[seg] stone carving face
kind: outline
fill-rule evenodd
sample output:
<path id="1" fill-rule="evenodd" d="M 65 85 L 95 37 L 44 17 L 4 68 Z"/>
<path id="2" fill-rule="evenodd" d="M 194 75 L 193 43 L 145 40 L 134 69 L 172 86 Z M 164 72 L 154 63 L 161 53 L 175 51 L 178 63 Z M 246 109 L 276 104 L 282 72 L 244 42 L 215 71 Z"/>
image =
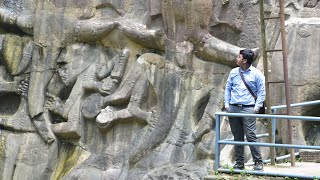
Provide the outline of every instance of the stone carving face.
<path id="1" fill-rule="evenodd" d="M 117 79 L 113 78 L 110 76 L 108 76 L 108 77 L 104 79 L 102 83 L 101 88 L 106 94 L 107 95 L 109 95 L 113 93 L 117 89 L 119 82 Z"/>
<path id="2" fill-rule="evenodd" d="M 92 57 L 92 49 L 87 45 L 80 45 L 76 44 L 69 47 L 67 47 L 65 52 L 58 58 L 57 62 L 59 66 L 58 72 L 62 80 L 65 84 L 67 86 L 68 86 L 74 83 L 78 76 L 91 64 L 92 64 L 94 57 Z"/>
<path id="3" fill-rule="evenodd" d="M 127 57 L 128 59 L 129 54 L 129 50 L 128 49 L 124 49 L 123 52 L 120 53 L 120 58 L 119 58 L 122 63 Z"/>
<path id="4" fill-rule="evenodd" d="M 68 70 L 69 64 L 68 63 L 61 65 L 61 66 L 58 70 L 58 72 L 62 80 L 65 84 L 66 85 L 68 86 L 69 84 L 69 79 L 68 81 L 69 77 L 68 72 L 69 72 Z"/>

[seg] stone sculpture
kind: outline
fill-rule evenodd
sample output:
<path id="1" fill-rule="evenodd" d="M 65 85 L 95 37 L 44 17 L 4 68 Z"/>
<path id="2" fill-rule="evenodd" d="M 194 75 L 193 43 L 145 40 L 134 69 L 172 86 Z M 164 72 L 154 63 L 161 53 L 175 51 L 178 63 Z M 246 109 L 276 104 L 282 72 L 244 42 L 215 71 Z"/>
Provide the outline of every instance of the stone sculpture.
<path id="1" fill-rule="evenodd" d="M 223 110 L 223 85 L 241 47 L 259 47 L 259 38 L 257 1 L 165 0 L 160 1 L 154 0 L 107 0 L 99 1 L 77 0 L 66 1 L 58 0 L 41 1 L 27 0 L 5 0 L 0 2 L 0 108 L 0 178 L 25 179 L 158 179 L 162 178 L 185 179 L 202 179 L 212 167 L 214 130 L 215 112 Z M 286 5 L 286 13 L 291 19 L 298 16 L 315 17 L 320 4 L 316 1 L 301 1 L 287 0 Z M 317 27 L 310 24 L 297 27 L 299 37 L 307 39 L 314 35 Z M 277 13 L 277 7 L 275 1 L 267 1 L 269 14 Z M 223 119 L 222 137 L 229 137 L 228 121 Z M 226 146 L 222 154 L 226 154 L 226 162 L 233 161 L 229 157 L 232 150 Z M 277 34 L 272 34 L 269 44 L 276 45 Z M 259 132 L 267 131 L 263 123 L 259 123 Z M 319 132 L 310 125 L 305 126 L 311 131 Z M 302 137 L 300 125 L 296 133 Z M 274 24 L 270 22 L 268 28 L 272 29 Z M 14 103 L 4 103 L 3 99 Z M 313 108 L 306 112 L 314 113 Z M 259 48 L 254 51 L 259 55 Z M 310 56 L 310 63 L 315 60 Z M 273 69 L 277 62 L 272 62 Z"/>

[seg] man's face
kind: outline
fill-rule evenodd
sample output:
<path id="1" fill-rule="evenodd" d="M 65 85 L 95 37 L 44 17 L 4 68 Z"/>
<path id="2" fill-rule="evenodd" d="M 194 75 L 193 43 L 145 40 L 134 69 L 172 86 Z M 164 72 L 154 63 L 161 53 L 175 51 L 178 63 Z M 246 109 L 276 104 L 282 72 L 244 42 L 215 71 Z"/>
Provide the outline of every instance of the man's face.
<path id="1" fill-rule="evenodd" d="M 244 59 L 242 54 L 239 54 L 236 60 L 236 64 L 241 67 L 242 67 L 246 64 L 247 60 L 245 59 Z"/>

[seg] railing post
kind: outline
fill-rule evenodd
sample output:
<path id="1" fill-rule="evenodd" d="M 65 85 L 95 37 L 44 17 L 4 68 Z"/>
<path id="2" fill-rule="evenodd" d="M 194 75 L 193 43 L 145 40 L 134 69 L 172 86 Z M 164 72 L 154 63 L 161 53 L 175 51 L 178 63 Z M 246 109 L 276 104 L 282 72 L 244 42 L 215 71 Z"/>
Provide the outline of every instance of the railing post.
<path id="1" fill-rule="evenodd" d="M 283 59 L 283 63 L 285 86 L 286 103 L 287 107 L 287 115 L 291 115 L 291 101 L 290 94 L 291 96 L 290 89 L 290 85 L 288 75 L 288 56 L 286 39 L 285 28 L 285 24 L 284 5 L 284 0 L 279 0 L 280 14 L 280 22 L 282 49 Z M 291 121 L 288 120 L 287 123 L 288 129 L 287 134 L 288 134 L 287 138 L 287 142 L 288 144 L 292 144 L 293 142 L 293 130 L 292 126 Z M 295 166 L 295 162 L 294 149 L 288 149 L 290 153 L 291 157 L 291 166 L 293 167 Z"/>
<path id="2" fill-rule="evenodd" d="M 220 143 L 219 145 L 220 137 L 220 116 L 218 115 L 216 115 L 216 122 L 215 124 L 216 128 L 215 126 L 216 134 L 215 150 L 215 157 L 214 170 L 217 171 L 220 165 Z"/>
<path id="3" fill-rule="evenodd" d="M 272 123 L 272 143 L 275 143 L 275 139 L 276 125 L 276 118 L 273 118 L 271 119 Z M 271 111 L 272 114 L 276 114 L 276 109 L 272 109 L 272 113 Z"/>
<path id="4" fill-rule="evenodd" d="M 271 118 L 271 136 L 270 134 L 268 135 L 272 137 L 269 138 L 272 140 L 271 143 L 275 143 L 275 139 L 276 125 L 276 118 Z M 275 155 L 275 149 L 274 147 L 270 147 L 270 151 L 272 151 L 269 153 L 274 155 L 272 156 L 271 157 L 271 165 L 275 165 L 276 158 Z M 276 110 L 275 109 L 271 109 L 271 114 L 275 114 L 276 112 Z"/>
<path id="5" fill-rule="evenodd" d="M 266 48 L 267 50 L 266 36 L 266 32 L 265 17 L 264 12 L 265 14 L 264 5 L 264 0 L 260 0 L 260 4 L 259 2 L 260 8 L 260 21 L 261 29 L 260 27 L 261 33 L 262 48 L 263 64 L 263 68 L 265 79 L 265 90 L 266 94 L 265 99 L 267 110 L 266 109 L 266 114 L 270 114 L 271 113 L 270 108 L 271 110 L 270 90 L 269 83 L 269 77 L 268 64 L 267 53 Z M 272 135 L 271 137 L 272 131 L 272 123 L 270 119 L 267 119 L 268 127 L 269 139 L 269 143 L 272 143 Z M 270 151 L 271 163 L 273 165 L 275 165 L 275 152 L 273 147 L 270 147 Z"/>

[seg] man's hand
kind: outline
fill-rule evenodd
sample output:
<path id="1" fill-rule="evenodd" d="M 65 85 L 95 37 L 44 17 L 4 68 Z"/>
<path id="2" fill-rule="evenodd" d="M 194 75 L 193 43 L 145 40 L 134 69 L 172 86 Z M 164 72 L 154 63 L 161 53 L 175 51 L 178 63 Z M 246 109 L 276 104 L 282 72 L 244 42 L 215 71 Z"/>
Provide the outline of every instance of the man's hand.
<path id="1" fill-rule="evenodd" d="M 229 106 L 225 106 L 225 111 L 228 112 L 229 112 Z"/>

